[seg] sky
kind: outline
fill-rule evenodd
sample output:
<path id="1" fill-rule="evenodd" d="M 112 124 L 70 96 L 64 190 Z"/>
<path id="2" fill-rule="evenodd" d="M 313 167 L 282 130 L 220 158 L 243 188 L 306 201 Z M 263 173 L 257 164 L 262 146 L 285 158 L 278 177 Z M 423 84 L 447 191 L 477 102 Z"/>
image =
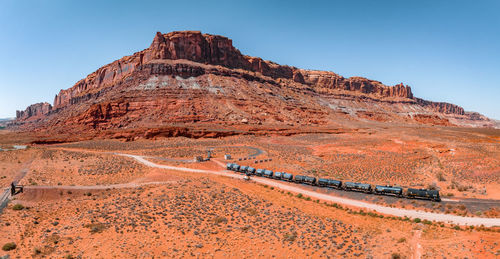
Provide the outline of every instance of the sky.
<path id="1" fill-rule="evenodd" d="M 361 76 L 391 85 L 402 82 L 411 86 L 415 96 L 429 100 L 454 103 L 470 111 L 477 111 L 491 118 L 500 119 L 500 8 L 500 1 L 494 0 L 463 1 L 459 0 L 435 0 L 403 1 L 399 0 L 287 1 L 194 1 L 111 1 L 35 0 L 31 1 L 0 0 L 0 118 L 15 117 L 15 110 L 24 110 L 28 105 L 39 102 L 53 103 L 54 96 L 62 89 L 66 89 L 102 66 L 122 57 L 147 48 L 151 43 L 157 31 L 198 30 L 206 33 L 222 35 L 231 38 L 235 47 L 245 54 L 300 68 L 332 71 L 346 77 Z"/>

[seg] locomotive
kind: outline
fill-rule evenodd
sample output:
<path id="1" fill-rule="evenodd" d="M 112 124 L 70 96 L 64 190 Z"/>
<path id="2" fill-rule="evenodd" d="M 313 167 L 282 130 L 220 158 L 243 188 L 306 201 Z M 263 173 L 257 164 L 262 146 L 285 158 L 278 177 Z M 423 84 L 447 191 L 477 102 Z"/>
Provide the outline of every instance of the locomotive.
<path id="1" fill-rule="evenodd" d="M 435 190 L 419 189 L 408 188 L 406 195 L 407 198 L 414 198 L 427 199 L 435 201 L 441 201 L 440 194 L 439 196 L 439 191 Z"/>
<path id="2" fill-rule="evenodd" d="M 384 195 L 393 196 L 401 198 L 404 197 L 412 199 L 414 198 L 421 199 L 425 199 L 439 202 L 441 199 L 438 190 L 420 189 L 408 188 L 405 193 L 402 187 L 386 185 L 375 185 L 374 189 L 371 184 L 352 182 L 344 182 L 337 180 L 322 178 L 317 179 L 314 177 L 303 175 L 295 175 L 284 172 L 275 172 L 265 169 L 257 169 L 247 166 L 242 166 L 232 163 L 228 163 L 225 168 L 231 171 L 264 177 L 272 179 L 287 181 L 296 183 L 322 187 L 331 188 L 347 191 L 353 191 L 362 192 L 370 194 Z"/>

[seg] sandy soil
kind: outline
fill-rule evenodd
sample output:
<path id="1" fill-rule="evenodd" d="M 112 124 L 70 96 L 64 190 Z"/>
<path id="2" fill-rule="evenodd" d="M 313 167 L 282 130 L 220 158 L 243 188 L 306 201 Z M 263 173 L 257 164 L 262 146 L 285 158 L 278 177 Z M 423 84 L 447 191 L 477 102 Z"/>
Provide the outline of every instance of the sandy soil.
<path id="1" fill-rule="evenodd" d="M 294 258 L 312 257 L 385 258 L 441 258 L 445 257 L 494 258 L 500 255 L 500 233 L 495 229 L 475 228 L 430 222 L 417 222 L 380 213 L 374 213 L 344 204 L 348 200 L 387 208 L 392 211 L 419 210 L 429 214 L 446 213 L 448 219 L 457 216 L 498 219 L 499 181 L 500 147 L 498 131 L 489 131 L 452 128 L 385 128 L 381 126 L 346 134 L 318 134 L 262 137 L 244 136 L 210 139 L 175 138 L 126 142 L 115 140 L 96 140 L 65 144 L 32 146 L 25 150 L 0 152 L 0 182 L 4 188 L 25 170 L 27 174 L 19 181 L 26 186 L 25 193 L 16 196 L 0 216 L 0 246 L 13 241 L 18 247 L 11 251 L 0 251 L 0 256 L 8 254 L 13 258 L 38 257 L 60 258 L 66 256 L 89 258 L 137 257 L 145 258 L 160 257 L 246 258 L 263 257 Z M 276 170 L 371 183 L 389 183 L 404 186 L 437 186 L 448 200 L 441 203 L 405 200 L 351 193 L 317 190 L 313 187 L 301 186 L 273 181 L 249 182 L 220 175 L 192 173 L 192 170 L 221 171 L 220 165 L 214 162 L 194 163 L 181 162 L 205 154 L 211 147 L 216 160 L 223 161 L 223 154 L 231 154 L 238 163 Z M 148 158 L 151 162 L 167 166 L 188 168 L 184 171 L 148 167 L 129 157 L 116 156 L 111 153 L 122 153 L 152 157 L 179 159 L 175 162 Z M 23 144 L 21 136 L 4 141 L 6 145 Z M 14 204 L 24 204 L 25 209 L 15 210 Z M 265 151 L 253 158 L 256 148 Z M 220 172 L 225 175 L 234 173 Z"/>

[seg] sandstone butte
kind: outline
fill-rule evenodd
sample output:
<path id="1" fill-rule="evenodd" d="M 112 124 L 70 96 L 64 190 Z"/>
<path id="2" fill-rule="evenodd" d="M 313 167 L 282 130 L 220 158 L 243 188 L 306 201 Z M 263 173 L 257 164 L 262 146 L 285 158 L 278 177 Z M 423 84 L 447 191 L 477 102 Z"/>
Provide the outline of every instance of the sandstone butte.
<path id="1" fill-rule="evenodd" d="M 50 133 L 71 133 L 72 138 L 88 138 L 100 135 L 106 137 L 127 138 L 181 135 L 195 137 L 278 132 L 285 133 L 338 128 L 355 121 L 379 121 L 391 123 L 419 123 L 449 126 L 493 127 L 495 122 L 478 113 L 465 111 L 462 107 L 449 103 L 428 101 L 414 97 L 410 87 L 401 83 L 393 86 L 388 86 L 376 81 L 360 77 L 345 78 L 333 72 L 300 69 L 241 54 L 232 44 L 232 40 L 222 36 L 206 34 L 196 31 L 177 31 L 164 34 L 158 32 L 148 48 L 105 65 L 78 82 L 73 87 L 61 91 L 55 96 L 53 104 L 39 103 L 31 105 L 24 111 L 17 111 L 17 119 L 11 126 L 17 130 Z"/>

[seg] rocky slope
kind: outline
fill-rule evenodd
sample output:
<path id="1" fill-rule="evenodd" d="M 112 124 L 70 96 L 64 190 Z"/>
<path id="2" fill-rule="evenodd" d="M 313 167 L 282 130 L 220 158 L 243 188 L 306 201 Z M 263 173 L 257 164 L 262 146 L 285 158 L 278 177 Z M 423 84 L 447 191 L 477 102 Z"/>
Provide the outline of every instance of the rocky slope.
<path id="1" fill-rule="evenodd" d="M 329 128 L 338 127 L 340 122 L 366 120 L 411 123 L 422 123 L 446 125 L 493 126 L 494 122 L 479 114 L 466 112 L 460 107 L 453 104 L 427 101 L 414 97 L 410 87 L 402 84 L 387 86 L 380 82 L 360 77 L 345 78 L 332 72 L 307 70 L 281 65 L 255 57 L 246 56 L 233 46 L 231 40 L 222 36 L 205 34 L 195 31 L 183 31 L 164 34 L 158 32 L 149 48 L 122 58 L 100 68 L 68 89 L 62 90 L 56 95 L 53 105 L 42 103 L 31 105 L 24 111 L 18 111 L 15 126 L 22 130 L 92 132 L 96 133 L 117 130 L 137 133 L 139 129 L 162 128 L 195 128 L 201 125 L 205 128 L 234 128 L 246 133 L 270 128 L 303 128 L 297 125 Z"/>

